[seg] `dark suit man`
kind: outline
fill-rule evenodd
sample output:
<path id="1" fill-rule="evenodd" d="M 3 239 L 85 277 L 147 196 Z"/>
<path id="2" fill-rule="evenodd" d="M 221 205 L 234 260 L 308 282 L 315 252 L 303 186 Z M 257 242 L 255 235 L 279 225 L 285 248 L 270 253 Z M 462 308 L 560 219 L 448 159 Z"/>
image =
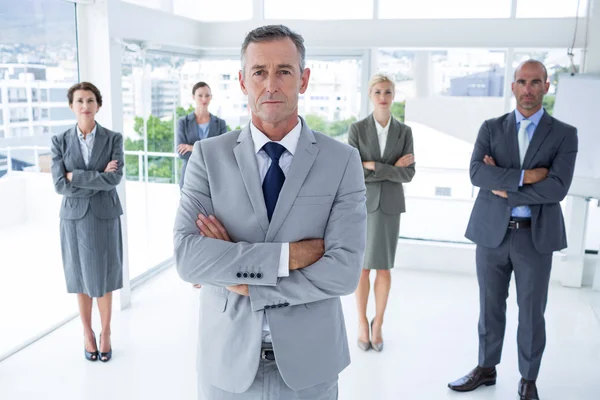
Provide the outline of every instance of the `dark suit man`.
<path id="1" fill-rule="evenodd" d="M 496 381 L 496 365 L 500 363 L 506 320 L 506 304 L 511 276 L 514 270 L 519 310 L 518 343 L 519 368 L 522 377 L 518 391 L 521 400 L 539 399 L 536 384 L 546 340 L 544 315 L 547 299 L 553 252 L 565 248 L 567 244 L 563 216 L 559 202 L 565 198 L 572 180 L 578 147 L 577 129 L 549 116 L 542 107 L 542 100 L 549 87 L 546 68 L 537 60 L 527 60 L 517 67 L 512 87 L 517 103 L 516 111 L 483 123 L 477 138 L 471 160 L 470 173 L 472 184 L 480 188 L 465 235 L 477 244 L 476 253 L 477 274 L 480 291 L 479 345 L 479 362 L 477 367 L 464 377 L 447 385 L 455 391 L 470 391 L 482 385 L 494 385 Z"/>

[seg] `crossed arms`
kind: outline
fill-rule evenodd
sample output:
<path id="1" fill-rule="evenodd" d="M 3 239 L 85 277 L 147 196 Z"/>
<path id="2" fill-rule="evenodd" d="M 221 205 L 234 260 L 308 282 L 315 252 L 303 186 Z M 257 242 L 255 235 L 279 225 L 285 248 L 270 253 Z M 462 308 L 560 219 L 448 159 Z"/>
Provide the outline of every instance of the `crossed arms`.
<path id="1" fill-rule="evenodd" d="M 487 121 L 481 127 L 475 145 L 470 164 L 470 175 L 472 184 L 483 189 L 489 190 L 497 196 L 507 199 L 509 206 L 513 207 L 557 203 L 563 200 L 567 193 L 572 180 L 577 152 L 578 141 L 576 133 L 565 135 L 549 168 L 539 168 L 524 170 L 498 167 L 492 155 L 489 127 Z"/>
<path id="2" fill-rule="evenodd" d="M 354 149 L 350 152 L 342 179 L 337 190 L 323 238 L 314 238 L 289 244 L 289 277 L 277 277 L 281 252 L 282 243 L 251 243 L 243 241 L 232 242 L 226 228 L 215 216 L 201 143 L 196 143 L 189 162 L 175 225 L 174 242 L 178 273 L 185 281 L 224 287 L 240 295 L 249 296 L 254 312 L 263 309 L 265 305 L 283 300 L 290 305 L 297 305 L 350 294 L 355 290 L 359 279 L 366 238 L 366 220 L 365 187 L 361 172 L 362 168 L 358 152 Z M 237 276 L 241 270 L 255 271 L 258 267 L 262 279 L 249 279 Z"/>

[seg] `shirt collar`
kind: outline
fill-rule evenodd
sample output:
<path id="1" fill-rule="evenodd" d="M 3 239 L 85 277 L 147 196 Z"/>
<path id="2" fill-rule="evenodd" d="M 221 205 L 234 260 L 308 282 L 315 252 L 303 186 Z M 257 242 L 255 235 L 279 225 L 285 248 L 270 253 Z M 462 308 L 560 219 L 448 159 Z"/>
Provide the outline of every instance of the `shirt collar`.
<path id="1" fill-rule="evenodd" d="M 385 126 L 381 126 L 374 116 L 373 114 L 373 120 L 374 120 L 377 131 L 378 134 L 382 133 L 385 130 L 389 128 L 391 121 L 392 116 L 390 114 L 390 117 L 387 122 Z"/>
<path id="2" fill-rule="evenodd" d="M 298 118 L 298 121 L 294 128 L 288 133 L 287 133 L 281 141 L 276 142 L 283 146 L 283 147 L 294 156 L 302 128 L 302 124 L 300 118 Z M 252 138 L 254 143 L 255 153 L 258 153 L 266 143 L 272 141 L 251 122 L 250 121 L 250 129 Z"/>
<path id="3" fill-rule="evenodd" d="M 84 139 L 83 133 L 82 132 L 78 126 L 77 124 L 76 128 L 77 134 L 79 138 Z M 97 125 L 96 123 L 94 127 L 88 136 L 92 135 L 91 136 L 91 138 L 94 138 L 97 130 Z"/>
<path id="4" fill-rule="evenodd" d="M 541 119 L 544 113 L 544 109 L 542 106 L 537 112 L 528 118 L 525 118 L 516 108 L 515 111 L 516 123 L 519 124 L 522 120 L 527 119 L 532 122 L 532 123 L 536 128 L 538 126 Z"/>

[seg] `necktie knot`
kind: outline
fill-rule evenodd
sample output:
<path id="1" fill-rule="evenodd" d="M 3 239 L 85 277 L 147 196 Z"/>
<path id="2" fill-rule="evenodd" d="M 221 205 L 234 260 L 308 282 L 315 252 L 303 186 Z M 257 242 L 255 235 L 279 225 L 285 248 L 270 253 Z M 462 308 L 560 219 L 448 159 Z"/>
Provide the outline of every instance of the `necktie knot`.
<path id="1" fill-rule="evenodd" d="M 518 130 L 526 130 L 528 126 L 532 123 L 532 121 L 525 119 L 520 122 L 520 129 Z"/>
<path id="2" fill-rule="evenodd" d="M 274 161 L 278 161 L 285 150 L 286 150 L 285 147 L 275 142 L 267 142 L 263 147 L 263 148 L 269 157 Z"/>

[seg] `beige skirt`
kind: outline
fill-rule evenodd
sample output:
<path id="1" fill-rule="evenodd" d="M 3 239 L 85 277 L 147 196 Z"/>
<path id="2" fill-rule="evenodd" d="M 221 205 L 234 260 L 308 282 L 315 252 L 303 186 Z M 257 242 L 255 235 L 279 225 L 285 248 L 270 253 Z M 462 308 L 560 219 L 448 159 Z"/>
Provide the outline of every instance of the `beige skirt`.
<path id="1" fill-rule="evenodd" d="M 367 240 L 363 268 L 366 269 L 384 269 L 388 270 L 393 268 L 398 240 L 399 234 L 400 214 L 386 214 L 379 209 L 367 214 Z"/>

